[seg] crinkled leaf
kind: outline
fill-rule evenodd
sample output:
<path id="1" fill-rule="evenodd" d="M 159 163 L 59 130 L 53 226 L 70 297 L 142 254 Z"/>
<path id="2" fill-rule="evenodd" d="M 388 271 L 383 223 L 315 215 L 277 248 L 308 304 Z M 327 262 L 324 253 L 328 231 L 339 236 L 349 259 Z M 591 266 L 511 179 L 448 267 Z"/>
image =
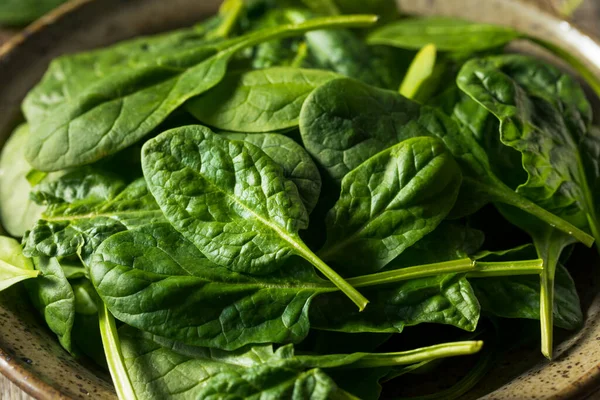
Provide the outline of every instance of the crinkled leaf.
<path id="1" fill-rule="evenodd" d="M 339 76 L 333 72 L 284 67 L 271 68 L 238 73 L 229 74 L 216 86 L 202 95 L 191 99 L 186 105 L 186 109 L 204 124 L 225 130 L 244 132 L 268 132 L 297 126 L 302 105 L 307 96 L 316 88 L 322 84 Z"/>
<path id="2" fill-rule="evenodd" d="M 164 217 L 154 199 L 147 189 L 145 181 L 141 178 L 126 186 L 120 178 L 114 176 L 111 182 L 99 177 L 88 180 L 80 174 L 86 175 L 85 169 L 65 175 L 58 183 L 46 186 L 55 190 L 38 193 L 35 197 L 52 200 L 42 219 L 38 221 L 24 239 L 24 253 L 30 257 L 43 255 L 51 257 L 62 257 L 78 255 L 86 264 L 93 252 L 103 241 L 115 233 L 154 221 L 163 221 Z"/>
<path id="3" fill-rule="evenodd" d="M 290 138 L 279 134 L 270 133 L 266 134 L 224 133 L 220 133 L 220 135 L 233 140 L 243 140 L 253 144 L 260 148 L 274 161 L 282 167 L 284 176 L 295 184 L 308 213 L 312 211 L 316 205 L 321 191 L 321 178 L 317 167 L 312 159 L 303 147 Z"/>
<path id="4" fill-rule="evenodd" d="M 104 242 L 98 250 L 92 263 L 91 278 L 100 295 L 116 318 L 140 329 L 189 344 L 227 349 L 237 349 L 249 343 L 274 343 L 297 342 L 305 337 L 309 330 L 308 310 L 311 300 L 316 294 L 334 290 L 332 286 L 318 278 L 311 269 L 304 264 L 265 276 L 255 277 L 240 274 L 216 265 L 204 257 L 193 244 L 186 240 L 169 225 L 165 223 L 149 225 L 115 235 Z"/>
<path id="5" fill-rule="evenodd" d="M 453 207 L 462 179 L 460 169 L 442 142 L 435 138 L 422 137 L 406 140 L 375 155 L 347 174 L 343 179 L 340 198 L 327 216 L 327 241 L 319 255 L 326 260 L 334 261 L 344 274 L 355 276 L 376 272 L 421 238 L 435 229 Z"/>

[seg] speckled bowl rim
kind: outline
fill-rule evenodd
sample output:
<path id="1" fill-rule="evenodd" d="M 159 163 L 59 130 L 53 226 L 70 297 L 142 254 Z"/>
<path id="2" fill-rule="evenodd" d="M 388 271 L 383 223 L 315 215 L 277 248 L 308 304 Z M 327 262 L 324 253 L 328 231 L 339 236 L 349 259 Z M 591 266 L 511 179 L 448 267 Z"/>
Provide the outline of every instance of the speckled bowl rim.
<path id="1" fill-rule="evenodd" d="M 31 371 L 21 365 L 19 361 L 12 357 L 0 347 L 0 373 L 11 381 L 26 393 L 37 399 L 47 400 L 58 399 L 68 399 L 70 398 L 51 385 L 45 382 Z M 65 3 L 26 27 L 0 46 L 0 62 L 10 57 L 10 53 L 19 46 L 28 41 L 35 41 L 38 35 L 42 35 L 46 27 L 60 22 L 63 18 L 89 3 L 102 0 L 72 0 Z M 570 383 L 567 387 L 547 398 L 547 400 L 554 399 L 586 399 L 600 387 L 600 362 L 595 366 Z M 558 24 L 567 22 L 571 29 L 590 40 L 600 47 L 600 40 L 583 28 L 574 26 L 569 22 L 559 18 L 544 10 L 536 8 L 538 13 L 543 14 L 548 18 L 553 20 Z M 531 5 L 521 3 L 522 7 L 535 7 Z"/>

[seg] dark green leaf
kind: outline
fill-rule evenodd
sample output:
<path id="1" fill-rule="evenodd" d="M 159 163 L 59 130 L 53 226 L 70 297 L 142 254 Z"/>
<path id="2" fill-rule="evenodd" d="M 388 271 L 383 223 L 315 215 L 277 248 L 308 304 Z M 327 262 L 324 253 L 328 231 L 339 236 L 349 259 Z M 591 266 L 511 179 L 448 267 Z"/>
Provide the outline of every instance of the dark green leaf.
<path id="1" fill-rule="evenodd" d="M 50 258 L 43 256 L 34 259 L 35 268 L 43 274 L 39 277 L 25 282 L 26 287 L 33 304 L 40 312 L 45 320 L 49 328 L 57 335 L 60 342 L 63 347 L 70 352 L 73 352 L 72 338 L 71 334 L 73 327 L 75 316 L 75 297 L 73 291 L 60 266 L 56 258 Z"/>
<path id="2" fill-rule="evenodd" d="M 377 271 L 424 236 L 434 230 L 453 207 L 461 182 L 460 169 L 442 142 L 435 138 L 420 137 L 406 140 L 375 155 L 348 173 L 343 179 L 340 198 L 327 217 L 327 240 L 324 247 L 319 253 L 322 258 L 337 263 L 339 271 L 350 276 L 363 275 Z"/>
<path id="3" fill-rule="evenodd" d="M 224 133 L 220 133 L 220 135 L 233 140 L 243 140 L 253 144 L 260 148 L 274 161 L 282 167 L 284 176 L 295 184 L 308 213 L 312 211 L 317 203 L 321 189 L 321 179 L 319 171 L 314 162 L 303 147 L 290 138 L 279 134 L 270 133 L 266 134 Z"/>

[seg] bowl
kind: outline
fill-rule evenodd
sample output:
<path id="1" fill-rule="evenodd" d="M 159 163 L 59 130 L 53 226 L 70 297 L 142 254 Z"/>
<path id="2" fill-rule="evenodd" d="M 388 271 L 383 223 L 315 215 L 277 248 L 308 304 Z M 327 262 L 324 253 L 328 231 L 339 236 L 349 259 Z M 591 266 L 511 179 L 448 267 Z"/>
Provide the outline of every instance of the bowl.
<path id="1" fill-rule="evenodd" d="M 0 48 L 0 144 L 4 143 L 20 117 L 20 104 L 27 92 L 41 77 L 51 59 L 62 54 L 100 47 L 139 35 L 150 34 L 192 24 L 216 12 L 220 0 L 77 0 L 66 4 L 27 28 Z M 563 340 L 556 345 L 556 358 L 552 361 L 543 360 L 537 348 L 521 350 L 506 355 L 490 374 L 469 394 L 467 398 L 500 399 L 574 399 L 588 397 L 600 387 L 600 262 L 591 251 L 574 260 L 574 274 L 586 316 L 585 326 L 575 334 L 557 336 Z M 90 363 L 76 361 L 60 347 L 56 339 L 33 310 L 22 288 L 15 287 L 0 293 L 0 371 L 26 392 L 39 399 L 66 399 L 75 398 L 116 399 L 109 376 Z M 588 35 L 570 25 L 529 5 L 513 0 L 398 0 L 403 11 L 414 14 L 440 14 L 511 26 L 554 43 L 570 51 L 584 62 L 594 74 L 600 76 L 600 45 Z M 432 391 L 438 381 L 426 383 Z"/>

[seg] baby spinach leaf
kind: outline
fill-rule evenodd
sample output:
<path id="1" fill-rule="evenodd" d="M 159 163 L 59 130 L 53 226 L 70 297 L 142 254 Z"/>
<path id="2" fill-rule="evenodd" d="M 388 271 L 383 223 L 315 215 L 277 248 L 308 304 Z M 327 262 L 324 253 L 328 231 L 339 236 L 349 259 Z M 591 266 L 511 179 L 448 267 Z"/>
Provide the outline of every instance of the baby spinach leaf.
<path id="1" fill-rule="evenodd" d="M 41 276 L 35 279 L 25 281 L 25 285 L 31 300 L 34 306 L 42 315 L 48 326 L 57 336 L 62 346 L 69 352 L 73 352 L 72 335 L 71 337 L 75 316 L 75 297 L 71 286 L 66 278 L 62 269 L 56 258 L 52 258 L 41 256 L 33 260 L 36 269 L 41 272 Z"/>
<path id="2" fill-rule="evenodd" d="M 243 140 L 253 144 L 262 150 L 274 161 L 282 167 L 284 176 L 295 184 L 308 213 L 312 211 L 316 205 L 321 191 L 321 179 L 319 171 L 314 162 L 303 147 L 290 138 L 279 134 L 270 133 L 264 134 L 228 133 L 220 133 L 220 135 L 232 140 Z"/>
<path id="3" fill-rule="evenodd" d="M 527 175 L 527 180 L 517 187 L 517 191 L 548 210 L 582 229 L 588 230 L 595 234 L 599 232 L 594 198 L 587 179 L 580 147 L 582 143 L 588 143 L 588 127 L 591 123 L 591 108 L 579 84 L 572 78 L 553 67 L 526 56 L 508 55 L 471 60 L 464 65 L 457 79 L 458 86 L 484 108 L 497 117 L 500 122 L 499 136 L 502 143 L 521 153 L 521 164 Z M 542 326 L 542 352 L 548 357 L 552 357 L 552 328 L 555 272 L 562 250 L 573 243 L 572 237 L 539 220 L 504 207 L 503 214 L 513 223 L 531 235 L 540 258 L 544 260 L 544 270 L 541 276 L 540 318 Z"/>
<path id="4" fill-rule="evenodd" d="M 406 140 L 375 155 L 347 174 L 343 179 L 340 198 L 327 216 L 327 241 L 318 254 L 325 260 L 334 261 L 345 275 L 354 276 L 376 272 L 421 238 L 435 229 L 451 210 L 458 193 L 462 178 L 460 169 L 442 142 L 436 138 L 420 137 Z"/>
<path id="5" fill-rule="evenodd" d="M 504 45 L 523 36 L 512 28 L 466 21 L 451 18 L 434 16 L 434 17 L 408 18 L 396 21 L 377 29 L 369 35 L 368 40 L 369 44 L 388 45 L 403 48 L 417 50 L 428 44 L 434 44 L 439 51 L 468 52 L 475 52 L 495 48 Z"/>
<path id="6" fill-rule="evenodd" d="M 91 264 L 90 274 L 97 291 L 116 318 L 137 328 L 189 344 L 233 350 L 250 343 L 275 343 L 298 342 L 308 334 L 309 327 L 308 310 L 311 300 L 316 294 L 335 290 L 333 286 L 322 280 L 305 264 L 280 270 L 266 276 L 256 277 L 237 273 L 215 264 L 204 257 L 196 247 L 173 229 L 168 223 L 149 225 L 115 235 L 104 242 L 97 251 Z"/>
<path id="7" fill-rule="evenodd" d="M 72 332 L 72 340 L 78 351 L 88 356 L 100 366 L 106 367 L 107 366 L 99 328 L 98 307 L 103 306 L 92 285 L 88 279 L 79 278 L 70 281 L 75 298 L 75 317 Z M 65 270 L 65 266 L 61 263 L 61 267 Z"/>
<path id="8" fill-rule="evenodd" d="M 0 25 L 5 25 L 16 26 L 25 25 L 35 20 L 53 9 L 66 1 L 67 0 L 3 0 L 0 4 Z"/>
<path id="9" fill-rule="evenodd" d="M 460 342 L 443 344 L 404 352 L 375 354 L 363 353 L 323 355 L 295 355 L 290 345 L 273 352 L 272 346 L 257 346 L 232 352 L 187 346 L 127 327 L 118 330 L 122 340 L 123 356 L 139 398 L 160 399 L 177 395 L 187 398 L 206 398 L 209 394 L 232 395 L 242 398 L 254 398 L 271 396 L 277 398 L 328 399 L 333 398 L 355 398 L 339 392 L 332 380 L 322 371 L 313 368 L 324 368 L 328 374 L 333 373 L 340 367 L 377 369 L 381 366 L 411 363 L 443 357 L 448 357 L 475 353 L 481 348 L 482 342 Z M 314 387 L 305 386 L 309 383 Z"/>
<path id="10" fill-rule="evenodd" d="M 131 145 L 146 135 L 187 100 L 212 88 L 224 78 L 229 60 L 239 51 L 268 40 L 297 35 L 310 30 L 350 26 L 368 26 L 377 20 L 374 16 L 351 16 L 315 19 L 302 24 L 286 25 L 260 31 L 237 38 L 219 42 L 212 42 L 186 50 L 169 52 L 148 62 L 114 72 L 100 79 L 84 81 L 85 86 L 66 102 L 45 109 L 43 113 L 30 112 L 30 101 L 26 100 L 24 107 L 27 118 L 31 125 L 31 133 L 26 157 L 36 169 L 49 171 L 91 163 Z M 44 82 L 36 92 L 40 96 L 47 96 Z"/>
<path id="11" fill-rule="evenodd" d="M 349 79 L 337 79 L 324 84 L 313 92 L 304 103 L 301 114 L 300 127 L 304 145 L 311 155 L 329 172 L 330 176 L 339 182 L 344 175 L 373 155 L 405 139 L 418 136 L 434 136 L 441 139 L 460 165 L 463 173 L 463 184 L 459 198 L 477 199 L 479 206 L 491 201 L 509 204 L 522 209 L 572 235 L 588 246 L 593 242 L 593 238 L 576 227 L 516 193 L 502 182 L 492 173 L 487 155 L 471 134 L 460 130 L 454 121 L 437 110 L 426 106 L 420 106 L 397 93 L 372 87 Z"/>
<path id="12" fill-rule="evenodd" d="M 237 272 L 256 274 L 266 274 L 278 269 L 285 258 L 295 254 L 307 259 L 336 285 L 356 302 L 360 309 L 365 307 L 367 300 L 313 253 L 302 241 L 298 235 L 299 229 L 305 229 L 308 224 L 308 214 L 293 182 L 284 178 L 282 168 L 256 146 L 244 141 L 232 141 L 219 137 L 203 126 L 189 126 L 168 131 L 144 144 L 142 165 L 149 187 L 170 223 L 205 254 L 211 261 Z"/>
<path id="13" fill-rule="evenodd" d="M 19 242 L 14 239 L 4 236 L 0 236 L 0 291 L 4 290 L 18 282 L 28 279 L 37 277 L 41 271 L 35 270 L 31 260 L 24 256 Z"/>
<path id="14" fill-rule="evenodd" d="M 142 177 L 126 186 L 120 178 L 103 174 L 89 175 L 89 170 L 81 169 L 65 175 L 54 184 L 42 186 L 43 192 L 37 192 L 34 197 L 48 201 L 48 207 L 43 216 L 24 238 L 24 253 L 31 258 L 42 255 L 53 257 L 63 257 L 77 255 L 87 264 L 91 255 L 103 240 L 118 232 L 151 222 L 164 220 L 163 215 L 151 194 L 150 194 Z"/>
<path id="15" fill-rule="evenodd" d="M 422 323 L 435 323 L 451 325 L 471 332 L 476 328 L 480 312 L 479 303 L 467 279 L 462 275 L 447 274 L 426 278 L 409 280 L 393 287 L 380 287 L 364 290 L 372 304 L 362 312 L 357 312 L 345 298 L 336 293 L 325 294 L 315 298 L 310 309 L 310 322 L 314 328 L 347 332 L 380 332 L 401 333 L 405 327 Z"/>
<path id="16" fill-rule="evenodd" d="M 230 74 L 226 76 L 217 86 L 198 97 L 192 99 L 186 103 L 186 109 L 203 123 L 224 130 L 247 132 L 268 132 L 297 126 L 302 105 L 307 96 L 317 87 L 326 82 L 339 76 L 333 72 L 285 67 L 275 67 L 266 69 Z"/>
<path id="17" fill-rule="evenodd" d="M 505 318 L 513 318 L 540 319 L 540 279 L 535 276 L 516 276 L 512 277 L 500 277 L 492 279 L 471 279 L 470 282 L 481 305 L 483 312 Z M 574 283 L 567 270 L 562 264 L 558 262 L 554 281 L 555 285 L 553 307 L 554 325 L 566 329 L 579 329 L 583 322 L 583 316 L 578 295 Z"/>
<path id="18" fill-rule="evenodd" d="M 27 178 L 32 168 L 25 159 L 24 153 L 29 134 L 28 125 L 20 125 L 13 133 L 3 147 L 0 157 L 0 214 L 2 225 L 11 236 L 22 237 L 41 216 L 44 207 L 35 204 L 29 197 L 32 186 Z M 51 180 L 62 174 L 58 172 L 48 176 L 44 175 L 42 179 Z"/>

